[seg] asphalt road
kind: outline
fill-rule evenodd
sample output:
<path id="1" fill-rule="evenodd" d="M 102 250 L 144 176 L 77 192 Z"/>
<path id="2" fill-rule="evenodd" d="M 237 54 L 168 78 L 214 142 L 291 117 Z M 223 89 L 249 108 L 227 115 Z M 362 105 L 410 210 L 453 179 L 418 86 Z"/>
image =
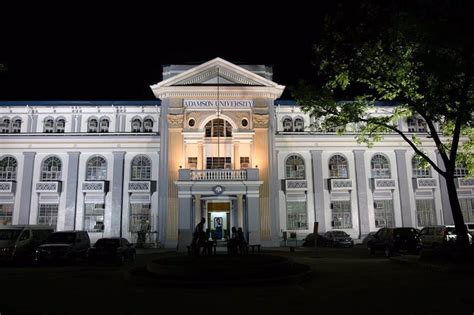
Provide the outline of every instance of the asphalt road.
<path id="1" fill-rule="evenodd" d="M 312 250 L 298 249 L 293 253 L 286 249 L 270 252 L 275 255 L 282 255 L 311 266 L 314 272 L 311 278 L 301 283 L 269 286 L 186 287 L 129 282 L 125 276 L 130 268 L 144 266 L 146 261 L 163 254 L 139 254 L 135 263 L 122 266 L 88 266 L 82 262 L 74 266 L 22 267 L 0 267 L 0 314 L 161 314 L 165 313 L 250 314 L 324 314 L 444 314 L 457 315 L 474 313 L 473 274 L 453 274 L 420 269 L 407 265 L 395 264 L 381 255 L 370 256 L 365 248 L 357 246 L 350 249 L 333 248 Z"/>

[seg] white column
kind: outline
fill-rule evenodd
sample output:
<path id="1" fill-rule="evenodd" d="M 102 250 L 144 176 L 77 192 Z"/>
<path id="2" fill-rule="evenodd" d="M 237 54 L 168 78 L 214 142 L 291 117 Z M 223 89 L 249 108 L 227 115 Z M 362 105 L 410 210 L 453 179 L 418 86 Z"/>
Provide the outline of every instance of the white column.
<path id="1" fill-rule="evenodd" d="M 238 194 L 237 197 L 237 223 L 238 227 L 243 227 L 243 198 L 242 194 Z"/>
<path id="2" fill-rule="evenodd" d="M 239 142 L 235 142 L 234 145 L 234 169 L 240 169 L 240 152 L 239 148 L 240 144 Z"/>
<path id="3" fill-rule="evenodd" d="M 199 195 L 195 195 L 195 218 L 194 222 L 196 226 L 200 221 L 202 216 L 201 211 L 201 195 L 197 194 Z"/>

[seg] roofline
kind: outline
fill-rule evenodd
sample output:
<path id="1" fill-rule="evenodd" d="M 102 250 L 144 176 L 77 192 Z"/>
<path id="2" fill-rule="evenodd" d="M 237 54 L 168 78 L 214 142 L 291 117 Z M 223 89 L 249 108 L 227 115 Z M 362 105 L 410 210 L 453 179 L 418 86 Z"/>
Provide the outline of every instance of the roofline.
<path id="1" fill-rule="evenodd" d="M 155 100 L 132 100 L 128 101 L 124 100 L 53 100 L 49 101 L 47 100 L 13 101 L 0 101 L 0 106 L 27 106 L 25 105 L 34 106 L 93 106 L 102 105 L 100 106 L 109 105 L 126 105 L 133 106 L 154 105 L 161 106 L 161 100 L 157 99 Z"/>
<path id="2" fill-rule="evenodd" d="M 291 100 L 277 99 L 274 101 L 274 105 L 287 106 L 302 106 L 295 100 Z M 371 102 L 372 105 L 377 106 L 385 106 L 390 107 L 399 105 L 402 102 L 394 101 L 374 101 L 376 102 Z M 339 101 L 337 102 L 342 104 L 346 103 L 355 103 L 355 101 Z"/>

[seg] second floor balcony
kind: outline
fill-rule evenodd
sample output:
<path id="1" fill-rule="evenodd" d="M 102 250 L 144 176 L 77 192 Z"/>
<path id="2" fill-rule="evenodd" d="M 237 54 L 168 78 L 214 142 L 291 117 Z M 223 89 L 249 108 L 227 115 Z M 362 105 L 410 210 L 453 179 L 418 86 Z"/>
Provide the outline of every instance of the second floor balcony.
<path id="1" fill-rule="evenodd" d="M 248 169 L 235 170 L 229 169 L 212 169 L 202 170 L 180 169 L 179 172 L 179 180 L 182 181 L 250 181 L 259 180 L 259 170 L 256 168 Z"/>

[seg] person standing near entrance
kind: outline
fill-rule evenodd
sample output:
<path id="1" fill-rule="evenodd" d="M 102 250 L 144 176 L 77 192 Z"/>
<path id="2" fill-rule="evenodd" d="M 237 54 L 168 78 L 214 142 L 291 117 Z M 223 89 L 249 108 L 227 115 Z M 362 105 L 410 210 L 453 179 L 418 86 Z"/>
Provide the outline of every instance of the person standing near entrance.
<path id="1" fill-rule="evenodd" d="M 220 240 L 221 239 L 222 239 L 223 234 L 222 219 L 221 217 L 217 217 L 216 219 L 215 217 L 215 229 L 216 239 Z"/>
<path id="2" fill-rule="evenodd" d="M 193 233 L 193 237 L 191 245 L 191 247 L 195 253 L 195 254 L 199 255 L 199 251 L 200 247 L 204 246 L 205 242 L 207 241 L 206 237 L 206 233 L 204 231 L 204 225 L 206 221 L 202 216 L 200 223 L 197 224 Z"/>

